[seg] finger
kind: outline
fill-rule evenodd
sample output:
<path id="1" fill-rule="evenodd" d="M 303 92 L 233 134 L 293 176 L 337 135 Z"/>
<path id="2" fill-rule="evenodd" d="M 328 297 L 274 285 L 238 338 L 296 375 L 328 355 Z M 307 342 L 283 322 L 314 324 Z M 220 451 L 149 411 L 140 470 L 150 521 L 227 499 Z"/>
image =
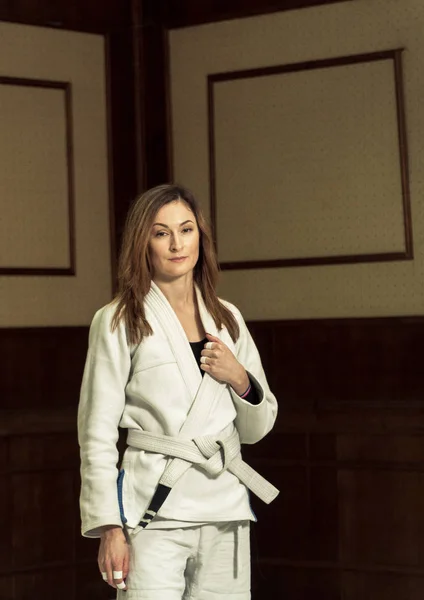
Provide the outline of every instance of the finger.
<path id="1" fill-rule="evenodd" d="M 124 581 L 123 580 L 123 571 L 121 570 L 114 570 L 113 573 L 113 580 L 115 585 L 117 589 L 125 590 L 126 589 L 126 585 Z"/>
<path id="2" fill-rule="evenodd" d="M 213 343 L 213 350 L 220 349 L 222 350 L 229 347 L 219 338 L 207 333 L 206 336 L 209 341 L 205 344 L 205 348 L 210 349 L 209 344 Z"/>
<path id="3" fill-rule="evenodd" d="M 214 345 L 217 345 L 217 342 L 208 341 L 204 346 L 204 348 L 208 350 L 212 350 L 214 349 Z"/>
<path id="4" fill-rule="evenodd" d="M 102 550 L 102 546 L 100 545 L 99 551 L 98 554 L 98 558 L 97 562 L 100 573 L 102 573 L 106 572 L 106 566 L 104 562 L 104 558 L 101 551 Z"/>
<path id="5" fill-rule="evenodd" d="M 201 352 L 201 356 L 203 356 L 211 358 L 218 358 L 218 355 L 216 351 L 210 350 L 202 350 Z"/>
<path id="6" fill-rule="evenodd" d="M 128 551 L 125 557 L 124 556 L 123 571 L 123 575 L 124 581 L 127 577 L 129 572 L 129 554 Z"/>
<path id="7" fill-rule="evenodd" d="M 103 571 L 101 573 L 102 579 L 106 582 L 108 582 L 108 576 L 107 572 Z"/>
<path id="8" fill-rule="evenodd" d="M 107 574 L 107 582 L 111 587 L 115 587 L 114 583 L 113 578 L 112 568 L 110 564 L 105 564 L 105 571 Z"/>
<path id="9" fill-rule="evenodd" d="M 206 334 L 207 339 L 211 342 L 219 343 L 223 343 L 222 342 L 218 337 L 211 335 L 213 334 L 207 333 Z"/>
<path id="10" fill-rule="evenodd" d="M 201 364 L 205 364 L 210 366 L 216 364 L 216 358 L 212 357 L 205 356 L 201 356 L 200 358 L 200 362 Z"/>

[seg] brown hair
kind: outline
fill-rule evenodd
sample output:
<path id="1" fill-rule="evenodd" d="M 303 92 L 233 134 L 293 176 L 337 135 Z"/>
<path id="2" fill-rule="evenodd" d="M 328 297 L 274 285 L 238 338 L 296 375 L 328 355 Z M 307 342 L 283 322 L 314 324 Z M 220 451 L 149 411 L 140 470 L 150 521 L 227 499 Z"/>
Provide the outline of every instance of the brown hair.
<path id="1" fill-rule="evenodd" d="M 239 338 L 239 327 L 234 315 L 219 300 L 216 293 L 216 286 L 219 269 L 210 229 L 193 194 L 185 187 L 175 184 L 163 184 L 147 191 L 135 200 L 128 214 L 124 231 L 119 261 L 118 274 L 119 287 L 116 297 L 117 306 L 112 321 L 112 331 L 116 328 L 120 320 L 124 321 L 129 342 L 133 344 L 140 343 L 145 335 L 152 335 L 152 329 L 145 316 L 144 299 L 150 289 L 152 277 L 152 269 L 149 259 L 148 245 L 155 216 L 162 207 L 171 202 L 180 200 L 184 201 L 195 216 L 199 231 L 199 257 L 194 270 L 194 280 L 200 290 L 207 309 L 219 330 L 225 326 L 234 342 Z"/>

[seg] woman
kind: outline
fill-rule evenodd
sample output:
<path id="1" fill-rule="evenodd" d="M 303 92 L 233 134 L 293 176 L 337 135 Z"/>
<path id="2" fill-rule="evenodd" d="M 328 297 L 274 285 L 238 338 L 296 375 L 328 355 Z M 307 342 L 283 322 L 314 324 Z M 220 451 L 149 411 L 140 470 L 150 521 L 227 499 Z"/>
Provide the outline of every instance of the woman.
<path id="1" fill-rule="evenodd" d="M 143 194 L 134 204 L 126 222 L 119 267 L 119 292 L 114 301 L 97 312 L 90 327 L 89 348 L 83 380 L 78 419 L 82 479 L 81 504 L 83 536 L 101 538 L 98 562 L 104 580 L 128 600 L 213 600 L 250 598 L 249 521 L 255 519 L 249 504 L 249 489 L 269 503 L 279 492 L 241 459 L 240 443 L 255 443 L 268 433 L 276 420 L 277 403 L 267 384 L 258 353 L 239 311 L 232 305 L 217 298 L 215 290 L 218 268 L 210 232 L 192 193 L 178 185 L 161 185 Z M 118 426 L 128 430 L 127 448 L 118 474 Z"/>

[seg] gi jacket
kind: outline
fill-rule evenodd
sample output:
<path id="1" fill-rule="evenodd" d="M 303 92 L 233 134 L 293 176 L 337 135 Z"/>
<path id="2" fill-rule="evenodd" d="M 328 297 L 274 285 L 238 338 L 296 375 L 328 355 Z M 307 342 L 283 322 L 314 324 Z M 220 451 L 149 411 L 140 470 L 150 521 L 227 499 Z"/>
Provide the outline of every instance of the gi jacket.
<path id="1" fill-rule="evenodd" d="M 254 406 L 238 396 L 230 386 L 217 381 L 206 373 L 202 376 L 185 333 L 174 311 L 158 287 L 153 283 L 145 301 L 145 313 L 154 335 L 146 336 L 139 345 L 128 345 L 125 327 L 122 321 L 115 331 L 111 332 L 111 321 L 117 305 L 113 302 L 99 310 L 92 321 L 78 414 L 78 428 L 81 453 L 81 497 L 82 534 L 88 537 L 98 537 L 102 525 L 137 526 L 155 492 L 160 478 L 171 459 L 167 456 L 130 447 L 126 449 L 119 474 L 117 444 L 119 427 L 179 437 L 182 427 L 185 436 L 230 435 L 236 426 L 242 443 L 252 444 L 263 438 L 273 427 L 277 413 L 277 402 L 268 385 L 257 349 L 238 309 L 229 303 L 221 301 L 232 311 L 240 327 L 240 337 L 234 344 L 226 328 L 218 331 L 204 304 L 200 290 L 196 289 L 200 315 L 205 330 L 223 341 L 246 369 L 257 390 L 260 402 Z M 159 517 L 181 521 L 206 522 L 252 519 L 248 490 L 229 470 L 213 477 L 194 464 L 178 480 L 158 513 Z M 197 417 L 189 432 L 183 426 L 195 404 Z"/>

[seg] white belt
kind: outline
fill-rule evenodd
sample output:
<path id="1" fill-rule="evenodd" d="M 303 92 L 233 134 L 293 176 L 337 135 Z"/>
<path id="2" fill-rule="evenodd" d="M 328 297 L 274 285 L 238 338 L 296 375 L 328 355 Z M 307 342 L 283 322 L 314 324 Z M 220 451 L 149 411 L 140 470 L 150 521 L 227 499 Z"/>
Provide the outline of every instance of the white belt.
<path id="1" fill-rule="evenodd" d="M 127 441 L 128 445 L 138 449 L 165 455 L 176 459 L 168 465 L 158 484 L 171 488 L 182 474 L 193 464 L 197 465 L 209 474 L 216 476 L 227 470 L 236 476 L 250 490 L 268 505 L 278 495 L 280 491 L 242 460 L 241 453 L 241 447 L 238 433 L 236 429 L 227 438 L 220 438 L 219 434 L 197 437 L 191 440 L 147 432 L 140 430 L 129 430 Z M 156 514 L 157 510 L 149 510 Z M 149 522 L 154 515 L 150 515 Z"/>

